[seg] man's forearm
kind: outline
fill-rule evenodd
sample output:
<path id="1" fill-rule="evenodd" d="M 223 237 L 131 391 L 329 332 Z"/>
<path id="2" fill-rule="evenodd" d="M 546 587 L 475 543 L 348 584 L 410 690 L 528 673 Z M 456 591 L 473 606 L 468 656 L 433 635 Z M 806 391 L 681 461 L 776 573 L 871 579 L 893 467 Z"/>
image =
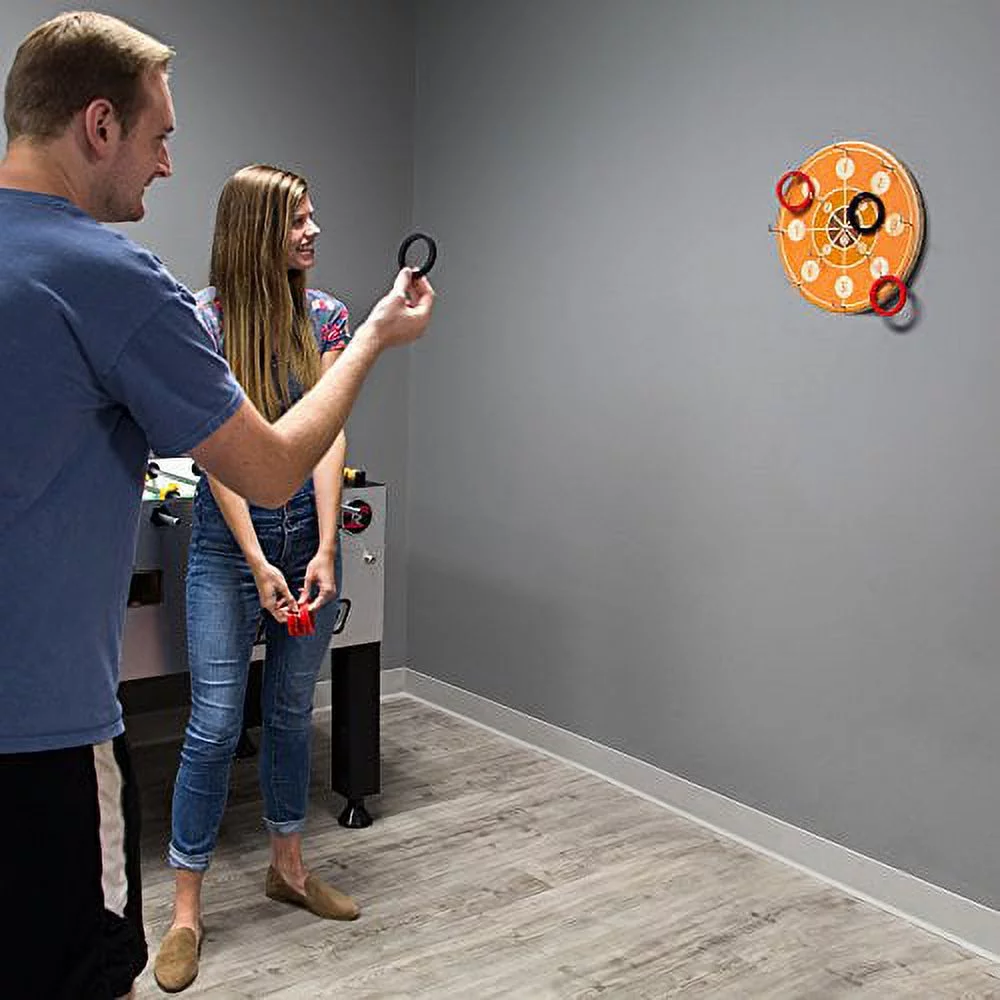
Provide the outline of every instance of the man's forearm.
<path id="1" fill-rule="evenodd" d="M 305 396 L 273 425 L 278 436 L 284 464 L 291 466 L 281 478 L 289 493 L 293 493 L 310 474 L 330 448 L 344 427 L 364 380 L 378 356 L 374 340 L 362 324 L 337 361 Z"/>
<path id="2" fill-rule="evenodd" d="M 281 439 L 282 446 L 292 452 L 297 462 L 292 478 L 294 482 L 293 491 L 312 471 L 343 429 L 365 378 L 377 359 L 378 353 L 375 340 L 363 324 L 356 332 L 351 342 L 343 351 L 339 359 L 304 397 L 274 424 L 274 429 Z"/>
<path id="3" fill-rule="evenodd" d="M 271 426 L 249 402 L 244 402 L 233 416 L 191 452 L 200 465 L 233 490 L 260 506 L 273 507 L 282 505 L 307 478 L 343 428 L 363 382 L 383 348 L 411 343 L 423 334 L 430 319 L 435 295 L 425 276 L 414 280 L 411 269 L 402 267 L 390 291 L 378 301 L 337 362 L 301 400 Z"/>
<path id="4" fill-rule="evenodd" d="M 338 360 L 300 400 L 272 425 L 267 423 L 248 401 L 227 423 L 193 451 L 194 459 L 228 487 L 258 505 L 273 508 L 285 503 L 307 479 L 343 429 L 365 378 L 379 355 L 378 339 L 366 323 L 357 328 L 353 338 Z"/>

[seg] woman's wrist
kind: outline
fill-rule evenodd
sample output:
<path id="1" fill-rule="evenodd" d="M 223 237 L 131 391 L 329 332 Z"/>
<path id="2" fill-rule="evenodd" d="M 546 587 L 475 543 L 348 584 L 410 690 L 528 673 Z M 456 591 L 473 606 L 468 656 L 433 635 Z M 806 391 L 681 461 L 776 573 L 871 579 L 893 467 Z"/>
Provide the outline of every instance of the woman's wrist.
<path id="1" fill-rule="evenodd" d="M 252 553 L 245 553 L 245 557 L 249 568 L 255 576 L 268 564 L 262 550 Z"/>
<path id="2" fill-rule="evenodd" d="M 316 554 L 320 556 L 325 556 L 331 558 L 335 555 L 337 541 L 336 532 L 328 538 L 325 537 L 320 539 Z"/>

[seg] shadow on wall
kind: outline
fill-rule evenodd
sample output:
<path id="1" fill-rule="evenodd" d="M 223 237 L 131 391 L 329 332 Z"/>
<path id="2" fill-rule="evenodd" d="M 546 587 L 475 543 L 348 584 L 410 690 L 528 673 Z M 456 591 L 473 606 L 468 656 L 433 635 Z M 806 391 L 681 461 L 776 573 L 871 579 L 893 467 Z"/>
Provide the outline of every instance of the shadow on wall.
<path id="1" fill-rule="evenodd" d="M 911 332 L 919 325 L 923 313 L 920 296 L 914 292 L 912 286 L 916 284 L 930 251 L 931 225 L 931 215 L 924 200 L 923 241 L 921 252 L 907 280 L 907 300 L 900 312 L 894 316 L 882 318 L 882 322 L 889 331 L 898 334 L 906 334 Z"/>

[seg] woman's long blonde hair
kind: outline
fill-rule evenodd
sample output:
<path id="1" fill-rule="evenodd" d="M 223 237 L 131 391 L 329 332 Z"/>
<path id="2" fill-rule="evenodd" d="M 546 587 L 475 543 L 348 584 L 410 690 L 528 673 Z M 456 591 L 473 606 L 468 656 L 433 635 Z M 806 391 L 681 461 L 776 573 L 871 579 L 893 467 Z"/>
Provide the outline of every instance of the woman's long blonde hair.
<path id="1" fill-rule="evenodd" d="M 295 211 L 307 192 L 307 181 L 293 173 L 258 163 L 239 170 L 225 184 L 218 203 L 209 276 L 222 309 L 225 354 L 233 373 L 259 411 L 273 423 L 290 402 L 289 377 L 294 376 L 305 391 L 313 386 L 320 376 L 320 356 L 312 330 L 307 301 L 305 273 L 287 269 L 288 239 Z"/>

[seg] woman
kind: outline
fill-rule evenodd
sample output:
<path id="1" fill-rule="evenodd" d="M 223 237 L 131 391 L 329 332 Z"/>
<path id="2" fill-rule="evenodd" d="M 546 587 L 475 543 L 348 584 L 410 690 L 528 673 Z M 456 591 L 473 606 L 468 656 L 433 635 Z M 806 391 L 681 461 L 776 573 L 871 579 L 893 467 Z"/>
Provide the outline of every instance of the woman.
<path id="1" fill-rule="evenodd" d="M 263 610 L 266 644 L 262 698 L 263 730 L 259 754 L 260 780 L 271 847 L 265 894 L 330 919 L 353 919 L 360 913 L 354 901 L 308 873 L 302 858 L 301 839 L 308 797 L 311 720 L 314 685 L 333 633 L 341 572 L 337 530 L 346 442 L 342 433 L 292 500 L 277 511 L 252 506 L 208 475 L 202 480 L 195 496 L 187 582 L 187 621 L 193 704 L 174 789 L 169 863 L 176 871 L 174 922 L 162 942 L 153 971 L 161 988 L 182 991 L 196 977 L 201 943 L 201 886 L 215 843 L 227 795 L 231 760 L 240 735 L 249 661 Z M 274 421 L 333 364 L 349 340 L 347 308 L 332 296 L 306 287 L 306 273 L 315 263 L 315 240 L 319 233 L 305 179 L 283 170 L 257 164 L 238 171 L 225 185 L 218 205 L 208 287 L 197 295 L 203 321 L 249 397 L 267 419 Z M 288 615 L 305 603 L 314 614 L 315 633 L 307 636 L 289 635 Z"/>

